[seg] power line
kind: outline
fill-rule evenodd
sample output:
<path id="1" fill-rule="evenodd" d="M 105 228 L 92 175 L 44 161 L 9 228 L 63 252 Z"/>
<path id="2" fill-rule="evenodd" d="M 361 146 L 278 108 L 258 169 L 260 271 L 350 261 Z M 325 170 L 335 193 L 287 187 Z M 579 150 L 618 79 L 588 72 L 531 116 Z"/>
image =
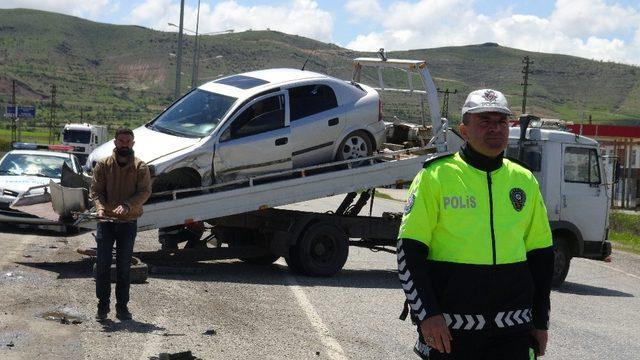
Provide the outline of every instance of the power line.
<path id="1" fill-rule="evenodd" d="M 16 142 L 17 140 L 16 128 L 17 124 L 17 115 L 16 92 L 16 80 L 14 80 L 16 79 L 12 80 L 12 104 L 14 107 L 14 117 L 12 117 L 12 127 L 11 125 L 12 133 L 12 142 Z"/>
<path id="2" fill-rule="evenodd" d="M 54 141 L 54 133 L 55 111 L 55 105 L 57 89 L 55 84 L 51 84 L 51 100 L 50 111 L 49 132 L 49 144 L 53 143 Z"/>
<path id="3" fill-rule="evenodd" d="M 436 92 L 444 94 L 443 99 L 442 112 L 441 116 L 448 119 L 448 112 L 449 96 L 450 94 L 454 94 L 458 93 L 456 88 L 452 93 L 449 89 L 442 90 L 438 88 Z"/>

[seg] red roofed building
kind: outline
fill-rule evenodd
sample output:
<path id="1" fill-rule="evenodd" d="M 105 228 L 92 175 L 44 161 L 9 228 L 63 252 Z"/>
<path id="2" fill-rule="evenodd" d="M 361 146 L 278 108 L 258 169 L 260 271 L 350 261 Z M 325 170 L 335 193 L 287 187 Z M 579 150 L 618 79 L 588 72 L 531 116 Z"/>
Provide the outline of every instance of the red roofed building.
<path id="1" fill-rule="evenodd" d="M 640 190 L 640 126 L 627 126 L 592 124 L 572 124 L 566 126 L 568 131 L 594 139 L 598 141 L 603 155 L 609 156 L 608 165 L 613 164 L 613 159 L 616 157 L 623 169 L 621 176 L 621 180 L 616 189 L 616 195 L 617 205 L 624 207 L 638 207 L 640 203 L 638 188 Z M 624 202 L 620 201 L 624 198 Z"/>

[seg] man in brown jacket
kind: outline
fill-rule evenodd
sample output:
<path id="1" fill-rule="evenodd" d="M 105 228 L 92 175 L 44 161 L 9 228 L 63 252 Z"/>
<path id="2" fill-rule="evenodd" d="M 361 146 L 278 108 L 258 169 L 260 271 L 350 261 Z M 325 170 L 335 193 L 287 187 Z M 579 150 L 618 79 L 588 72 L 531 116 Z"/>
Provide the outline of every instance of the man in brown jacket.
<path id="1" fill-rule="evenodd" d="M 99 162 L 94 168 L 91 189 L 91 197 L 95 203 L 98 217 L 116 218 L 116 221 L 102 221 L 98 223 L 96 236 L 97 248 L 96 295 L 99 301 L 96 320 L 101 321 L 106 320 L 109 309 L 111 287 L 110 282 L 110 272 L 113 245 L 116 244 L 116 317 L 121 320 L 128 320 L 132 318 L 127 306 L 129 299 L 130 277 L 130 268 L 135 238 L 137 231 L 137 220 L 143 213 L 143 205 L 149 197 L 151 193 L 150 173 L 146 164 L 134 156 L 132 148 L 134 144 L 134 135 L 131 129 L 118 129 L 114 140 L 115 146 L 113 155 Z"/>

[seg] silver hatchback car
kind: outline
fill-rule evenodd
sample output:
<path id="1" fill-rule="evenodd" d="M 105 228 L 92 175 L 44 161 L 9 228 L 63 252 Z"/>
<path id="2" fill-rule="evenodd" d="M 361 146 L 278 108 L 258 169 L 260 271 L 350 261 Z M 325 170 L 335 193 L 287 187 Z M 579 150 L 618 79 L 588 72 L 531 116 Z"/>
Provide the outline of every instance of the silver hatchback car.
<path id="1" fill-rule="evenodd" d="M 154 191 L 213 184 L 249 176 L 309 166 L 334 161 L 368 156 L 381 146 L 385 137 L 385 126 L 381 116 L 379 95 L 375 90 L 365 85 L 342 80 L 314 72 L 292 69 L 269 69 L 234 75 L 209 82 L 190 92 L 173 104 L 152 121 L 134 130 L 136 156 L 150 165 L 154 176 Z M 114 146 L 111 141 L 91 152 L 86 165 L 90 170 L 97 160 L 110 155 Z"/>

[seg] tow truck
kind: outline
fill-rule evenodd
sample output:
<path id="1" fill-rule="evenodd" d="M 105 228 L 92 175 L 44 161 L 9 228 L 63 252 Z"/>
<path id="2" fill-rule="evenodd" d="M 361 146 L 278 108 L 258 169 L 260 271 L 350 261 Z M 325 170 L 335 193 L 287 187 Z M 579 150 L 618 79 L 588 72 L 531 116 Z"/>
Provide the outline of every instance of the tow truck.
<path id="1" fill-rule="evenodd" d="M 350 245 L 393 252 L 402 215 L 386 213 L 381 217 L 358 215 L 366 204 L 373 202 L 376 187 L 397 186 L 411 181 L 429 158 L 457 150 L 464 142 L 456 131 L 449 128 L 447 119 L 441 118 L 436 88 L 424 60 L 358 58 L 354 60 L 353 80 L 358 82 L 366 66 L 378 70 L 380 90 L 401 91 L 408 95 L 425 96 L 428 102 L 431 124 L 422 134 L 432 134 L 420 146 L 395 151 L 385 150 L 372 156 L 245 178 L 206 187 L 183 189 L 155 193 L 144 207 L 144 214 L 138 221 L 139 231 L 204 222 L 210 225 L 210 232 L 205 234 L 202 244 L 211 243 L 213 247 L 167 251 L 161 250 L 137 255 L 146 260 L 198 261 L 235 258 L 258 263 L 271 263 L 283 256 L 291 270 L 310 276 L 330 276 L 340 271 L 347 259 Z M 572 257 L 584 257 L 603 260 L 611 254 L 611 246 L 607 240 L 608 218 L 608 204 L 603 164 L 597 142 L 587 138 L 555 130 L 524 127 L 511 129 L 508 153 L 528 164 L 540 182 L 553 232 L 556 261 L 553 284 L 560 285 L 566 277 Z M 43 217 L 42 206 L 54 208 L 48 217 L 67 219 L 75 213 L 77 227 L 94 228 L 98 219 L 87 209 L 86 192 L 79 179 L 77 189 L 52 183 L 50 187 L 50 202 L 24 193 L 12 204 L 12 208 L 27 212 L 33 207 Z M 321 198 L 339 194 L 347 194 L 334 213 L 320 213 L 279 209 L 278 206 Z M 394 89 L 383 86 L 382 73 L 386 68 L 398 68 L 407 73 L 409 89 Z M 414 89 L 412 79 L 418 75 L 425 90 Z M 585 209 L 594 209 L 585 215 Z"/>

